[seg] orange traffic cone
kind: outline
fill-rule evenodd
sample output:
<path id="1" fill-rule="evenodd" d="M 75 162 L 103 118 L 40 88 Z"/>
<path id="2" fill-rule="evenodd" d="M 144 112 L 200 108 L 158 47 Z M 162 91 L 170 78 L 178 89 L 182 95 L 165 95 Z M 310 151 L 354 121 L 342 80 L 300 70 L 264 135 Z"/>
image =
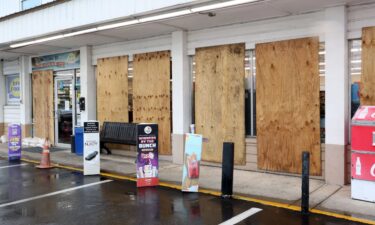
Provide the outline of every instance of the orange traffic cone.
<path id="1" fill-rule="evenodd" d="M 49 145 L 50 145 L 48 140 L 47 138 L 43 146 L 42 157 L 40 163 L 40 165 L 36 166 L 37 168 L 44 169 L 48 169 L 54 167 L 51 165 L 50 158 L 50 154 Z"/>

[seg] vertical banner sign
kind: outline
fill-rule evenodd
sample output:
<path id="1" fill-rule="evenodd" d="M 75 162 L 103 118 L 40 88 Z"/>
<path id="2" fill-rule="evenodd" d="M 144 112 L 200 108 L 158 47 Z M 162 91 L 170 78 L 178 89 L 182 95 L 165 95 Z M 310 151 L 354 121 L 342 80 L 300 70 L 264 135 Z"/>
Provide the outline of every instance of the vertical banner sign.
<path id="1" fill-rule="evenodd" d="M 159 181 L 158 176 L 158 124 L 138 124 L 137 127 L 137 183 L 137 187 L 154 186 L 158 185 Z"/>
<path id="2" fill-rule="evenodd" d="M 21 158 L 21 128 L 20 124 L 9 124 L 8 129 L 8 157 L 10 161 L 16 160 L 20 160 Z"/>
<path id="3" fill-rule="evenodd" d="M 99 126 L 99 122 L 95 121 L 91 121 L 87 122 L 84 122 L 84 150 L 83 154 L 84 166 L 84 175 L 95 175 L 100 174 L 100 147 Z"/>
<path id="4" fill-rule="evenodd" d="M 202 147 L 202 135 L 196 134 L 186 134 L 185 143 L 185 149 L 183 169 L 182 184 L 182 191 L 187 192 L 198 192 L 199 184 L 199 173 L 200 169 L 199 169 L 201 157 Z"/>

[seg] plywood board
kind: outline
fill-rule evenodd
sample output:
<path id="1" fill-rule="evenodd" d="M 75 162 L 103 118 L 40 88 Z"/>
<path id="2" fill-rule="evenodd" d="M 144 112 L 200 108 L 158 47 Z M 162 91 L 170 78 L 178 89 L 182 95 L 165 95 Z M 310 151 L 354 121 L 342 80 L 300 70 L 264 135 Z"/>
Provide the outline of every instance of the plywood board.
<path id="1" fill-rule="evenodd" d="M 171 155 L 171 97 L 170 86 L 171 72 L 170 51 L 161 51 L 163 52 L 158 52 L 139 54 L 134 55 L 133 66 L 133 118 L 136 123 L 157 123 L 159 127 L 159 150 L 160 154 L 167 155 Z"/>
<path id="2" fill-rule="evenodd" d="M 128 56 L 117 56 L 119 57 L 104 58 L 98 59 L 97 68 L 97 117 L 101 125 L 104 121 L 119 122 L 128 122 Z"/>
<path id="3" fill-rule="evenodd" d="M 196 132 L 202 135 L 210 141 L 203 144 L 202 159 L 206 161 L 215 162 L 222 162 L 223 142 L 234 142 L 235 146 L 235 164 L 245 164 L 245 118 L 244 114 L 245 110 L 244 104 L 245 100 L 244 80 L 245 76 L 245 69 L 244 65 L 245 53 L 245 44 L 233 44 L 213 47 L 201 48 L 196 49 L 196 67 L 195 90 L 195 114 Z"/>
<path id="4" fill-rule="evenodd" d="M 48 70 L 46 71 L 39 71 L 33 72 L 32 76 L 33 108 L 34 137 L 44 138 L 48 138 L 53 145 L 54 143 L 54 112 L 53 77 L 53 70 Z"/>
<path id="5" fill-rule="evenodd" d="M 367 27 L 362 29 L 362 74 L 361 78 L 362 82 L 361 81 L 360 99 L 361 105 L 375 105 L 375 27 Z"/>
<path id="6" fill-rule="evenodd" d="M 259 169 L 282 172 L 297 173 L 301 173 L 301 156 L 303 151 L 310 151 L 310 171 L 312 175 L 321 175 L 320 124 L 319 90 L 320 88 L 318 58 L 319 42 L 318 38 L 303 38 L 299 39 L 260 44 L 256 44 L 256 65 L 257 77 L 256 86 L 257 94 L 256 105 L 257 121 L 258 165 Z"/>

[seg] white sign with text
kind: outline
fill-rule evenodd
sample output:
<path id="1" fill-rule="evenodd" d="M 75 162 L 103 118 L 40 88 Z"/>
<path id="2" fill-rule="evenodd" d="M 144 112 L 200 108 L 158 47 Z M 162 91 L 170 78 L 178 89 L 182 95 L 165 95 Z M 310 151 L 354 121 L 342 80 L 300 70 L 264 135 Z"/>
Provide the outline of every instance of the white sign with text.
<path id="1" fill-rule="evenodd" d="M 84 164 L 84 175 L 96 175 L 100 174 L 100 141 L 99 126 L 99 122 L 97 121 L 91 121 L 87 122 L 84 122 L 84 138 L 83 136 L 84 144 L 83 158 Z"/>

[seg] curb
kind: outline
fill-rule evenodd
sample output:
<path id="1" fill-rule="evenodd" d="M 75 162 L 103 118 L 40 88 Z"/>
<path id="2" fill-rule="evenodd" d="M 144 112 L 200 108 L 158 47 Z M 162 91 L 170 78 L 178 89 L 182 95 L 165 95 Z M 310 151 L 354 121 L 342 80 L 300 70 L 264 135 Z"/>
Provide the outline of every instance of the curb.
<path id="1" fill-rule="evenodd" d="M 294 211 L 300 211 L 301 209 L 299 206 L 288 204 L 263 200 L 255 198 L 239 195 L 232 195 L 234 199 L 258 203 L 264 205 L 269 206 L 286 209 Z M 364 224 L 375 225 L 375 221 L 366 219 L 363 219 L 355 217 L 337 213 L 316 209 L 310 209 L 310 212 L 316 214 L 328 216 L 355 222 L 359 222 Z M 120 180 L 124 180 L 136 182 L 138 180 L 134 177 L 117 174 L 115 174 L 108 172 L 101 172 L 100 175 L 104 177 Z M 199 193 L 207 194 L 215 196 L 221 196 L 221 192 L 209 189 L 199 188 Z M 72 171 L 83 172 L 83 169 L 70 166 L 67 166 L 59 164 L 52 164 L 54 167 L 59 168 L 70 170 Z M 181 185 L 178 185 L 166 182 L 160 181 L 159 186 L 180 190 L 181 190 Z M 35 160 L 21 158 L 22 161 L 31 163 L 35 164 L 39 164 L 39 162 Z"/>

